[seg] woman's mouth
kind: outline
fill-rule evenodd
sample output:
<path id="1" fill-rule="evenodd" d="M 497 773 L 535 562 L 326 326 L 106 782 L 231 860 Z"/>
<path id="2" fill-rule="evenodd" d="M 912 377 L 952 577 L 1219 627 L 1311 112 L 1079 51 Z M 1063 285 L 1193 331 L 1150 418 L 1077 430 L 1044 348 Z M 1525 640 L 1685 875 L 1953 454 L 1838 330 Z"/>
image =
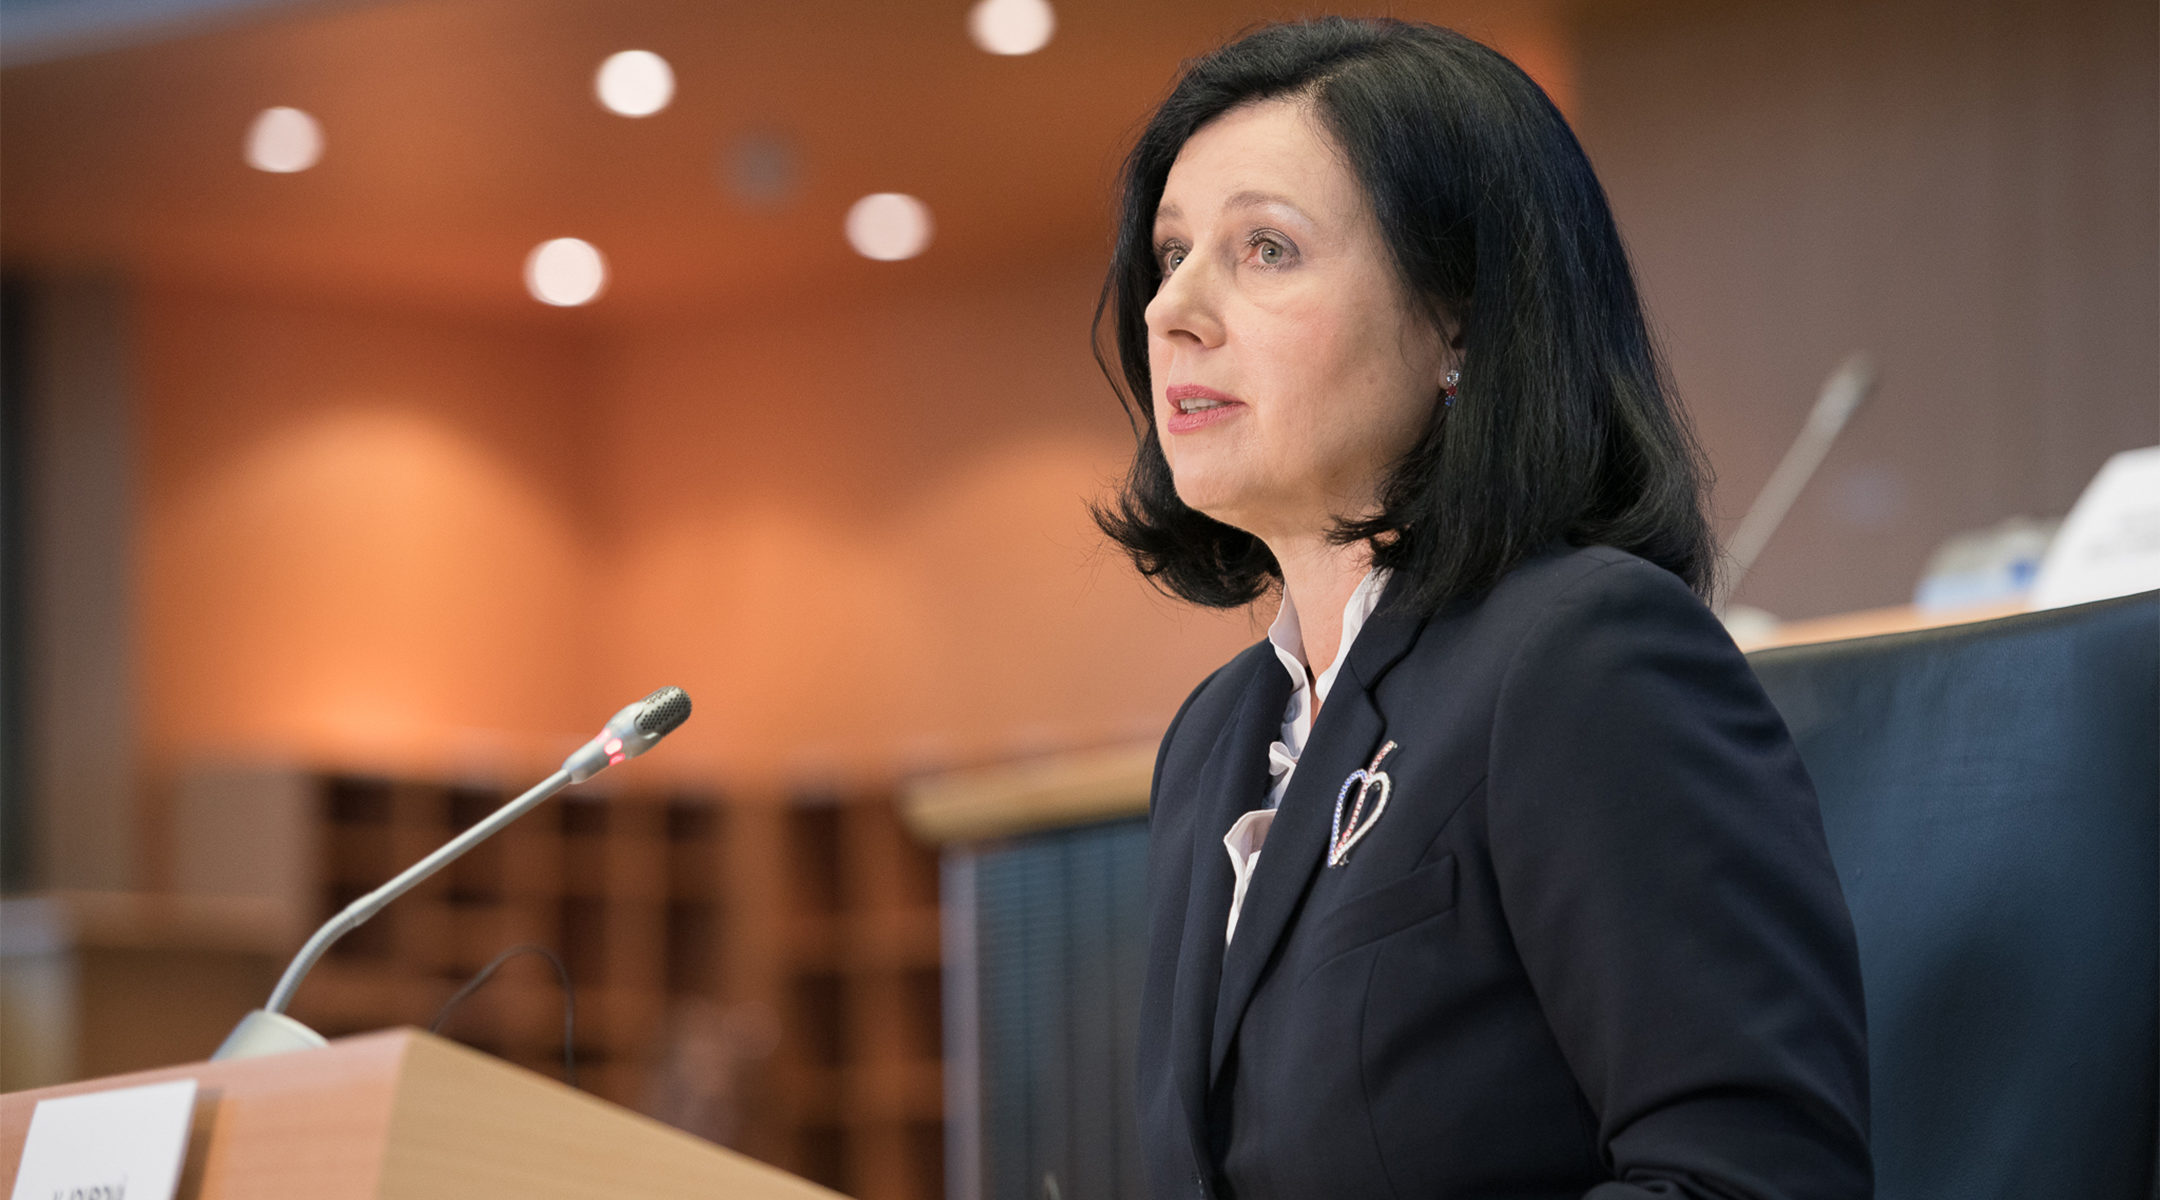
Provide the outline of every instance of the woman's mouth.
<path id="1" fill-rule="evenodd" d="M 1175 384 L 1165 389 L 1165 397 L 1173 410 L 1165 426 L 1170 434 L 1190 433 L 1228 418 L 1246 406 L 1233 397 L 1196 384 Z"/>

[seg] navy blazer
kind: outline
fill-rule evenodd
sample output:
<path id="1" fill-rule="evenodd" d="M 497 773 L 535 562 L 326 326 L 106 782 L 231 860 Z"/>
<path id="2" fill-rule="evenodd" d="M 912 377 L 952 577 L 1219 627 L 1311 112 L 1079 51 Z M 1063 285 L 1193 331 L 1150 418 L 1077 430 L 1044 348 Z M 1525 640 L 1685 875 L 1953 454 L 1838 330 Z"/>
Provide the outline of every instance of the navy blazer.
<path id="1" fill-rule="evenodd" d="M 1392 612 L 1385 598 L 1352 646 L 1269 833 L 1227 955 L 1223 939 L 1233 878 L 1221 838 L 1238 816 L 1262 803 L 1290 682 L 1265 641 L 1238 655 L 1191 694 L 1164 738 L 1152 786 L 1148 877 L 1149 945 L 1137 1063 L 1143 1156 L 1150 1194 L 1160 1200 L 1408 1198 L 1864 1197 L 1871 1194 L 1864 1019 L 1855 939 L 1809 781 L 1782 722 L 1720 624 L 1674 575 L 1622 551 L 1596 548 L 1551 552 L 1511 572 L 1481 602 L 1428 619 Z M 1388 807 L 1340 868 L 1322 865 L 1339 788 L 1390 739 Z"/>

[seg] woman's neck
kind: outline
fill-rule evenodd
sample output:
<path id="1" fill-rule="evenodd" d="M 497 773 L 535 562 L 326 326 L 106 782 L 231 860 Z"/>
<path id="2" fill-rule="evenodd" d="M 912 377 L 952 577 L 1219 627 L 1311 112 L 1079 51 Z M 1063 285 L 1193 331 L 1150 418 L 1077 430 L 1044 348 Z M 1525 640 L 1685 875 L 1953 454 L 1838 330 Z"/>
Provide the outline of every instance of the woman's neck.
<path id="1" fill-rule="evenodd" d="M 1370 546 L 1361 541 L 1343 545 L 1321 535 L 1280 545 L 1269 543 L 1283 575 L 1286 597 L 1296 610 L 1302 645 L 1301 651 L 1310 681 L 1333 662 L 1341 646 L 1344 608 L 1370 568 Z"/>

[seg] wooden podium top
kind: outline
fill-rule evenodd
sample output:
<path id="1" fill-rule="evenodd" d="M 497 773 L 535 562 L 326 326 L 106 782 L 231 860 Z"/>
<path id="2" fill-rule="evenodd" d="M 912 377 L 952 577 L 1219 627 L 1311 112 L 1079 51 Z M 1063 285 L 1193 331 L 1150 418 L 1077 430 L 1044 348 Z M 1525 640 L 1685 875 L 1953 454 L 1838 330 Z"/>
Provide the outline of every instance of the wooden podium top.
<path id="1" fill-rule="evenodd" d="M 417 1030 L 400 1029 L 340 1040 L 321 1050 L 234 1061 L 198 1063 L 0 1096 L 0 1178 L 14 1180 L 34 1106 L 46 1098 L 192 1078 L 200 1084 L 178 1200 L 246 1200 L 305 1196 L 319 1200 L 469 1200 L 475 1198 L 725 1197 L 746 1200 L 840 1200 L 838 1194 L 541 1076 Z"/>

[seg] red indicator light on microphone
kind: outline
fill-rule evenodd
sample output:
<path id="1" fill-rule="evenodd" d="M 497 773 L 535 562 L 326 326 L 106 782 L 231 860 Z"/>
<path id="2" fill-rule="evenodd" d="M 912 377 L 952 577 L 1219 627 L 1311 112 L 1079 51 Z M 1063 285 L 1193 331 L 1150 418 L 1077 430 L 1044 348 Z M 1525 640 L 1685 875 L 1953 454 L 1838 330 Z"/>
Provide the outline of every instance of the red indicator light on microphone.
<path id="1" fill-rule="evenodd" d="M 611 754 L 608 760 L 609 765 L 615 765 L 625 761 L 626 756 L 620 752 L 616 752 Z"/>
<path id="2" fill-rule="evenodd" d="M 611 738 L 603 746 L 604 751 L 612 756 L 619 756 L 624 744 L 621 738 Z M 611 760 L 612 761 L 619 761 L 619 757 Z"/>

